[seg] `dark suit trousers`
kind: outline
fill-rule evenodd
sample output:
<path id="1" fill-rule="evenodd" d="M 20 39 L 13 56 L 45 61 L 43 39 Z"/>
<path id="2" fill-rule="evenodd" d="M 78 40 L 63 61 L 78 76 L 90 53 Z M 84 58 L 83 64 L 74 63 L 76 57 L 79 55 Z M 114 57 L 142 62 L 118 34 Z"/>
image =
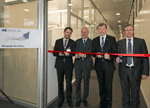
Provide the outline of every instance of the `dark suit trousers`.
<path id="1" fill-rule="evenodd" d="M 65 74 L 66 84 L 66 96 L 69 101 L 72 97 L 72 82 L 71 84 L 72 80 L 72 73 L 73 69 L 69 69 L 69 70 L 65 68 L 65 64 L 63 64 L 63 68 L 61 69 L 57 69 L 57 73 L 58 87 L 58 96 L 60 99 L 64 99 L 64 76 Z"/>
<path id="2" fill-rule="evenodd" d="M 114 72 L 112 71 L 105 71 L 107 70 L 104 68 L 109 68 L 105 66 L 103 62 L 102 64 L 102 68 L 101 71 L 96 71 L 99 85 L 99 89 L 100 101 L 100 106 L 103 108 L 111 108 L 112 104 L 112 88 L 113 76 Z"/>
<path id="3" fill-rule="evenodd" d="M 75 69 L 75 73 L 76 83 L 75 81 L 76 89 L 76 100 L 79 101 L 81 100 L 81 88 L 82 74 L 83 72 L 84 86 L 83 100 L 87 100 L 87 98 L 89 94 L 89 82 L 90 74 L 90 70 L 85 67 L 84 62 L 81 62 L 81 64 L 80 68 Z"/>
<path id="4" fill-rule="evenodd" d="M 139 94 L 140 88 L 141 80 L 136 80 L 134 74 L 134 68 L 126 68 L 126 73 L 124 79 L 121 79 L 122 95 L 122 103 L 124 108 L 139 108 L 140 106 L 140 92 Z M 130 99 L 130 87 L 131 89 L 131 102 Z"/>

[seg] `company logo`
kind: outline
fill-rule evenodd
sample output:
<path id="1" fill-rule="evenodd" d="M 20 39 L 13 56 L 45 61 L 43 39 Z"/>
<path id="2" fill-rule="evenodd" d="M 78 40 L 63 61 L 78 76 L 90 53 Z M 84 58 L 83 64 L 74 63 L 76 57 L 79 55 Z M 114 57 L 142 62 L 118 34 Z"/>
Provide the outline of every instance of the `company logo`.
<path id="1" fill-rule="evenodd" d="M 5 37 L 5 39 L 2 39 L 6 41 L 13 40 L 25 41 L 25 40 L 29 39 L 29 32 L 22 35 L 24 36 L 21 37 Z"/>

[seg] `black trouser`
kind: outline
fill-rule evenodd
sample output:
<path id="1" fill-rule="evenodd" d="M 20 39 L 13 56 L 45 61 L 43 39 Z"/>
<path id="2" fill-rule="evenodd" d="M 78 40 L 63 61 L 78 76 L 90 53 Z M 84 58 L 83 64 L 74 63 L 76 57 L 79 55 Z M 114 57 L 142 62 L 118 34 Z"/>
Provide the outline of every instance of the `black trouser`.
<path id="1" fill-rule="evenodd" d="M 89 94 L 89 85 L 90 71 L 88 68 L 87 70 L 85 66 L 81 66 L 80 68 L 76 69 L 75 68 L 75 73 L 76 83 L 75 81 L 76 89 L 76 100 L 79 101 L 81 100 L 81 88 L 82 74 L 83 72 L 84 86 L 83 100 L 87 100 L 87 98 Z"/>
<path id="2" fill-rule="evenodd" d="M 126 68 L 126 73 L 124 77 L 124 79 L 121 79 L 122 95 L 122 103 L 124 108 L 139 108 L 140 106 L 140 92 L 139 94 L 140 88 L 141 80 L 136 80 L 134 74 L 134 68 Z M 131 102 L 130 99 L 130 88 L 131 90 Z"/>
<path id="3" fill-rule="evenodd" d="M 105 70 L 103 65 L 105 64 L 102 64 L 102 68 L 101 71 L 96 71 L 99 85 L 99 89 L 100 101 L 100 106 L 103 108 L 111 108 L 112 104 L 112 88 L 113 76 L 114 72 L 110 71 L 107 71 Z"/>
<path id="4" fill-rule="evenodd" d="M 72 97 L 72 82 L 71 84 L 72 80 L 72 77 L 73 73 L 72 75 L 73 69 L 66 69 L 65 66 L 65 64 L 62 69 L 57 69 L 57 73 L 58 87 L 58 96 L 60 99 L 64 99 L 64 76 L 65 74 L 66 84 L 66 96 L 69 101 Z"/>

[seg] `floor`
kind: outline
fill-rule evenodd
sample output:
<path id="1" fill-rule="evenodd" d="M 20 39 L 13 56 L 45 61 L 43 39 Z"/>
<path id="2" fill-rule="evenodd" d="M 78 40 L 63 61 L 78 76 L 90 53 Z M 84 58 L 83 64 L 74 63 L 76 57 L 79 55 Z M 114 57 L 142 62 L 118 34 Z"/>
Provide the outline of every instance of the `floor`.
<path id="1" fill-rule="evenodd" d="M 99 99 L 99 94 L 98 83 L 96 73 L 93 69 L 91 72 L 90 83 L 90 87 L 88 99 L 89 107 L 87 108 L 97 108 L 98 104 L 99 106 L 100 97 Z M 118 71 L 117 69 L 114 73 L 113 86 L 113 101 L 112 108 L 123 108 L 122 105 L 122 95 L 121 86 L 119 80 Z M 141 100 L 140 108 L 147 108 L 145 101 L 143 97 L 142 93 L 140 93 L 140 102 Z M 58 99 L 57 101 L 56 99 L 53 103 L 48 106 L 48 108 L 57 108 Z M 75 86 L 74 84 L 73 89 L 72 100 L 75 105 L 76 100 L 75 99 Z M 67 100 L 66 102 L 66 98 L 65 101 L 62 107 L 63 108 L 71 108 L 68 105 Z M 82 95 L 83 93 L 83 83 L 84 85 L 83 80 L 81 85 Z M 81 103 L 79 108 L 85 108 L 83 104 L 83 102 Z"/>

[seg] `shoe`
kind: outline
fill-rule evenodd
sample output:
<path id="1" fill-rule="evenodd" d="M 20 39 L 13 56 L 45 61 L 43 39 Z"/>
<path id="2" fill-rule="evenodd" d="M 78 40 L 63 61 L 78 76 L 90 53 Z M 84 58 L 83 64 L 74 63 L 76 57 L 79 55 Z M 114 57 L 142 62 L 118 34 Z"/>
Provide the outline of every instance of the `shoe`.
<path id="1" fill-rule="evenodd" d="M 81 100 L 79 101 L 77 101 L 75 105 L 75 107 L 79 107 L 81 102 Z"/>
<path id="2" fill-rule="evenodd" d="M 89 106 L 88 102 L 86 101 L 88 100 L 83 100 L 84 106 L 87 107 Z"/>
<path id="3" fill-rule="evenodd" d="M 58 103 L 58 107 L 62 107 L 63 103 L 64 103 L 64 99 L 59 99 Z"/>
<path id="4" fill-rule="evenodd" d="M 73 103 L 72 100 L 67 100 L 69 106 L 72 107 L 73 107 Z"/>

